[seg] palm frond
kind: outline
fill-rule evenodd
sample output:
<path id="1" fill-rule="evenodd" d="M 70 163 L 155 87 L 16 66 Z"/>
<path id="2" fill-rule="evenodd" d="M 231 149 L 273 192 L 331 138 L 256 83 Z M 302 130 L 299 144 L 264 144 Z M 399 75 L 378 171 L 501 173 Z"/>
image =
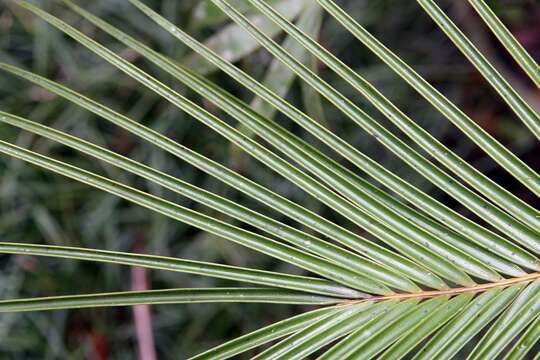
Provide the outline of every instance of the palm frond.
<path id="1" fill-rule="evenodd" d="M 493 359 L 504 354 L 508 360 L 529 357 L 540 339 L 540 211 L 495 182 L 414 121 L 364 77 L 326 49 L 316 39 L 324 9 L 489 156 L 534 194 L 540 197 L 540 175 L 486 131 L 331 0 L 297 1 L 291 11 L 288 1 L 244 1 L 210 0 L 196 7 L 203 12 L 212 3 L 216 23 L 228 19 L 233 20 L 204 44 L 139 0 L 129 0 L 139 11 L 194 52 L 179 62 L 159 52 L 69 0 L 63 2 L 70 9 L 220 109 L 229 119 L 205 108 L 53 14 L 22 0 L 16 3 L 59 30 L 110 65 L 227 140 L 232 148 L 244 153 L 347 221 L 347 225 L 340 225 L 235 171 L 112 109 L 61 84 L 14 65 L 0 63 L 0 69 L 59 96 L 202 171 L 288 219 L 278 220 L 223 196 L 61 130 L 0 110 L 0 122 L 86 155 L 108 166 L 107 177 L 1 139 L 1 153 L 98 189 L 134 204 L 311 273 L 307 276 L 170 257 L 66 246 L 0 242 L 0 254 L 20 254 L 133 266 L 198 275 L 263 286 L 256 287 L 179 288 L 0 300 L 0 313 L 148 304 L 249 303 L 310 305 L 307 311 L 215 346 L 191 359 L 227 359 L 264 345 L 254 359 L 302 359 L 313 355 L 325 360 L 352 358 L 417 359 L 452 358 L 466 347 L 473 346 L 468 359 Z M 323 121 L 322 97 L 412 169 L 484 221 L 478 222 L 401 178 L 344 140 Z M 540 117 L 433 0 L 418 0 L 419 4 L 468 59 L 535 136 L 540 140 Z M 482 0 L 468 0 L 535 85 L 540 85 L 539 67 Z M 316 73 L 316 62 L 323 64 L 364 98 L 401 131 L 399 136 Z M 131 186 L 115 174 L 131 174 L 216 212 L 210 215 Z M 258 48 L 266 49 L 274 57 L 261 82 L 233 63 Z M 303 112 L 284 98 L 295 77 L 316 97 L 313 109 Z M 255 96 L 250 104 L 204 77 L 219 69 Z M 274 120 L 278 111 L 325 146 L 321 149 Z M 365 230 L 372 238 L 364 237 L 349 229 L 350 225 Z M 281 44 L 273 40 L 279 33 L 286 38 Z M 404 134 L 414 142 L 414 146 L 400 137 Z M 306 227 L 299 230 L 289 219 Z"/>

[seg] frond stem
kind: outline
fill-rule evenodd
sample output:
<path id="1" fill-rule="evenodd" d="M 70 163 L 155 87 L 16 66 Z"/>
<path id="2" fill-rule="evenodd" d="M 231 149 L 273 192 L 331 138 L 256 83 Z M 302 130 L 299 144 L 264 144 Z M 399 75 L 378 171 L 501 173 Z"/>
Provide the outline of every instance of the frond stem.
<path id="1" fill-rule="evenodd" d="M 448 296 L 452 296 L 465 293 L 472 293 L 483 292 L 495 288 L 502 288 L 521 283 L 528 283 L 540 278 L 540 272 L 535 272 L 519 277 L 515 277 L 499 281 L 482 284 L 478 284 L 474 286 L 453 288 L 445 290 L 425 291 L 417 293 L 400 293 L 387 296 L 375 296 L 360 300 L 344 300 L 342 304 L 355 304 L 367 301 L 373 302 L 377 302 L 389 300 L 403 300 L 415 298 L 418 299 L 424 299 L 447 295 Z"/>

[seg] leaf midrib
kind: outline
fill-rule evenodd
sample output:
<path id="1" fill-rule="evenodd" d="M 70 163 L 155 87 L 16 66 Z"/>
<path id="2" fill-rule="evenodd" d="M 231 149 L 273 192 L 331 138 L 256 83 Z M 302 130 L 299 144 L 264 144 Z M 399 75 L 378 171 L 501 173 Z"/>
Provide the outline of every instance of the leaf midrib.
<path id="1" fill-rule="evenodd" d="M 376 302 L 391 300 L 421 299 L 425 299 L 448 295 L 449 296 L 453 296 L 466 293 L 477 293 L 484 292 L 491 289 L 498 288 L 504 288 L 521 283 L 528 283 L 538 279 L 540 279 L 540 272 L 535 272 L 519 277 L 515 277 L 495 282 L 486 283 L 468 287 L 460 287 L 443 290 L 424 291 L 416 293 L 401 293 L 385 296 L 375 296 L 360 300 L 344 300 L 343 303 L 352 304 L 361 303 L 365 301 Z"/>

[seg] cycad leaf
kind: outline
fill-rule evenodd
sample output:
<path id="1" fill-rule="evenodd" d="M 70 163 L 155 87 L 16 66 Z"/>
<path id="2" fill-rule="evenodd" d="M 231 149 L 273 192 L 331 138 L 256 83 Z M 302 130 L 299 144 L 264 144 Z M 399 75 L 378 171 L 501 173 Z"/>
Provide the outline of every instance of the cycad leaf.
<path id="1" fill-rule="evenodd" d="M 428 318 L 431 313 L 438 311 L 448 303 L 449 296 L 438 296 L 424 302 L 411 309 L 403 314 L 397 319 L 392 322 L 384 324 L 383 328 L 375 332 L 371 332 L 371 335 L 366 342 L 355 348 L 351 356 L 356 359 L 370 359 L 383 350 L 389 345 L 395 341 L 408 330 L 418 323 L 418 319 L 423 319 Z M 367 328 L 365 331 L 369 331 Z"/>
<path id="2" fill-rule="evenodd" d="M 308 188 L 311 191 L 317 191 L 317 197 L 324 197 L 332 208 L 337 207 L 342 214 L 355 221 L 376 230 L 377 234 L 392 242 L 394 246 L 405 247 L 412 250 L 407 256 L 418 259 L 421 263 L 429 261 L 435 268 L 458 283 L 471 284 L 471 279 L 449 262 L 417 244 L 412 244 L 405 242 L 391 230 L 378 224 L 371 224 L 365 217 L 358 213 L 357 208 L 344 200 L 329 189 L 323 186 L 277 157 L 259 144 L 247 138 L 223 122 L 170 89 L 100 45 L 96 43 L 60 20 L 27 3 L 22 3 L 26 7 L 64 31 L 72 35 L 79 41 L 116 65 L 121 69 L 145 84 L 174 104 L 187 111 L 223 135 L 231 135 L 235 143 L 239 144 L 251 154 L 256 156 L 267 165 L 295 182 L 301 181 L 304 189 Z M 434 284 L 437 289 L 445 286 L 430 272 L 422 271 L 420 277 L 429 279 L 430 284 Z M 270 203 L 274 202 L 276 198 L 270 197 Z"/>
<path id="3" fill-rule="evenodd" d="M 351 252 L 329 243 L 279 222 L 273 220 L 247 208 L 221 197 L 137 162 L 80 139 L 25 119 L 0 111 L 0 122 L 5 122 L 56 141 L 140 176 L 171 190 L 254 226 L 270 234 L 287 241 L 301 248 L 328 259 L 337 264 L 346 265 L 360 275 L 370 277 L 369 273 L 365 274 L 365 266 L 366 261 L 375 272 L 388 273 L 387 279 L 382 279 L 385 283 L 399 289 L 418 291 L 419 289 L 411 282 L 387 271 L 379 265 L 362 258 Z M 379 276 L 372 280 L 379 280 Z"/>
<path id="4" fill-rule="evenodd" d="M 38 76 L 7 65 L 0 65 L 4 68 L 72 101 L 123 128 L 182 159 L 237 189 L 241 190 L 255 199 L 273 207 L 277 210 L 306 225 L 315 227 L 324 234 L 364 253 L 368 253 L 371 257 L 392 267 L 398 269 L 425 284 L 435 288 L 444 288 L 444 284 L 437 278 L 403 258 L 397 256 L 384 248 L 366 241 L 360 242 L 358 237 L 321 217 L 309 211 L 224 167 L 214 161 L 188 149 L 161 135 L 112 110 L 54 82 Z M 351 267 L 356 268 L 364 267 L 363 272 L 371 274 L 381 281 L 385 282 L 397 280 L 403 284 L 392 272 L 378 266 L 363 266 L 365 262 L 357 262 Z M 365 247 L 355 248 L 353 244 L 365 244 Z"/>
<path id="5" fill-rule="evenodd" d="M 510 303 L 518 294 L 522 286 L 514 286 L 502 292 L 498 289 L 490 290 L 478 296 L 459 314 L 450 322 L 441 329 L 432 338 L 423 348 L 419 350 L 414 359 L 422 359 L 426 360 L 436 358 L 450 358 L 464 346 L 468 340 L 472 338 Z"/>
<path id="6" fill-rule="evenodd" d="M 222 70 L 227 71 L 231 76 L 233 75 L 237 78 L 242 78 L 246 86 L 250 88 L 257 88 L 259 92 L 264 92 L 264 88 L 262 88 L 255 82 L 240 71 L 231 66 L 210 51 L 199 44 L 193 39 L 179 29 L 175 27 L 146 6 L 137 1 L 133 1 L 134 4 L 139 7 L 153 19 L 165 28 L 169 30 L 178 38 L 198 51 L 202 53 L 214 63 L 219 63 Z M 466 250 L 466 251 L 470 253 L 476 252 L 478 254 L 482 254 L 481 258 L 484 259 L 487 263 L 491 264 L 491 259 L 487 259 L 478 249 L 471 249 L 470 245 Z M 513 248 L 513 250 L 504 252 L 510 257 L 516 257 L 516 251 L 520 252 L 524 255 L 520 249 L 512 245 L 509 246 Z M 477 272 L 477 275 L 481 273 L 483 274 L 478 277 L 486 277 L 486 272 Z M 387 219 L 390 217 L 378 215 L 379 219 Z M 332 185 L 340 188 L 334 181 Z M 508 268 L 502 272 L 509 272 Z M 501 238 L 497 240 L 505 242 Z M 513 270 L 509 270 L 516 275 Z M 379 207 L 372 207 L 370 209 L 377 208 Z M 491 235 L 497 237 L 494 233 Z M 377 167 L 376 163 L 373 167 Z M 455 256 L 450 258 L 455 259 Z M 465 244 L 463 250 L 465 251 Z M 174 31 L 170 30 L 174 28 Z M 389 213 L 385 213 L 386 216 Z M 453 240 L 456 240 L 454 236 Z M 507 242 L 506 245 L 510 245 Z M 490 246 L 486 247 L 490 249 Z M 494 263 L 497 263 L 496 259 Z M 536 264 L 531 266 L 537 266 Z M 470 271 L 471 267 L 468 268 Z"/>
<path id="7" fill-rule="evenodd" d="M 192 70 L 159 53 L 67 0 L 70 8 L 223 111 L 227 122 L 215 115 L 220 113 L 200 106 L 58 18 L 24 1 L 17 2 L 54 26 L 150 90 L 205 125 L 264 166 L 340 216 L 378 238 L 365 239 L 237 173 L 116 112 L 61 85 L 11 65 L 0 64 L 0 68 L 46 88 L 181 159 L 248 196 L 307 227 L 305 232 L 288 225 L 289 219 L 277 221 L 218 195 L 71 135 L 0 110 L 0 121 L 60 143 L 113 166 L 105 168 L 110 176 L 124 179 L 122 170 L 146 179 L 149 186 L 161 186 L 218 212 L 215 218 L 74 166 L 0 140 L 0 152 L 92 186 L 150 210 L 323 277 L 300 276 L 175 258 L 71 247 L 0 242 L 0 254 L 22 254 L 111 263 L 188 273 L 267 286 L 263 288 L 170 289 L 1 300 L 0 312 L 11 312 L 125 305 L 220 302 L 251 302 L 314 305 L 328 305 L 255 331 L 200 354 L 196 359 L 226 359 L 274 340 L 255 359 L 303 359 L 334 343 L 319 359 L 374 358 L 450 359 L 466 345 L 477 343 L 469 359 L 520 358 L 533 355 L 530 350 L 540 339 L 540 273 L 527 270 L 540 270 L 540 212 L 483 175 L 409 118 L 366 80 L 313 40 L 323 7 L 507 171 L 540 196 L 540 176 L 485 131 L 330 0 L 293 2 L 297 10 L 280 8 L 292 0 L 209 0 L 234 22 L 216 34 L 219 44 L 202 44 L 137 0 L 129 0 L 152 20 L 196 52 L 194 66 L 208 60 L 209 68 L 223 70 L 256 97 L 251 106 Z M 367 157 L 316 120 L 283 99 L 294 76 L 326 99 L 398 157 L 486 222 L 481 224 L 467 218 Z M 536 135 L 540 135 L 540 119 L 432 0 L 417 0 Z M 324 80 L 313 67 L 316 61 L 324 63 L 368 100 L 420 148 L 414 148 Z M 275 55 L 265 80 L 259 82 L 231 63 L 260 46 Z M 271 119 L 279 111 L 363 172 L 358 174 L 335 159 Z M 507 48 L 517 42 L 481 0 L 469 0 Z M 530 76 L 531 64 L 521 47 L 511 53 Z M 224 215 L 249 226 L 250 231 L 220 220 Z M 271 38 L 282 30 L 286 37 L 281 46 Z M 364 173 L 382 185 L 381 189 L 364 179 Z M 297 26 L 289 20 L 301 15 Z M 311 234 L 315 230 L 329 239 Z M 241 42 L 236 50 L 230 43 Z M 311 65 L 304 61 L 311 54 Z"/>
<path id="8" fill-rule="evenodd" d="M 306 354 L 302 352 L 303 346 L 305 343 L 314 339 L 314 337 L 322 334 L 330 328 L 334 327 L 360 313 L 364 313 L 371 310 L 371 304 L 365 303 L 366 304 L 348 305 L 344 306 L 337 312 L 326 318 L 316 322 L 276 344 L 270 347 L 253 358 L 253 360 L 265 360 L 285 358 L 290 360 L 299 358 L 303 358 Z M 307 347 L 308 351 L 311 348 Z"/>
<path id="9" fill-rule="evenodd" d="M 382 330 L 391 323 L 403 315 L 403 314 L 413 310 L 418 303 L 418 299 L 409 299 L 399 303 L 387 311 L 383 312 L 373 319 L 360 326 L 346 338 L 335 345 L 318 358 L 318 360 L 344 359 L 350 356 L 360 347 L 367 343 L 372 336 Z"/>
<path id="10" fill-rule="evenodd" d="M 474 259 L 465 259 L 452 253 L 459 252 L 449 246 L 437 247 L 445 254 L 439 255 L 428 247 L 421 246 L 418 239 L 412 242 L 402 238 L 399 234 L 379 222 L 363 208 L 359 208 L 337 195 L 331 190 L 266 149 L 258 143 L 248 138 L 233 128 L 171 89 L 87 37 L 73 28 L 47 13 L 26 3 L 21 4 L 69 35 L 123 71 L 162 96 L 176 106 L 188 113 L 242 148 L 248 153 L 310 194 L 358 225 L 363 227 L 402 252 L 418 263 L 426 263 L 435 273 L 452 281 L 466 286 L 474 283 L 470 277 L 453 263 L 464 260 L 469 260 L 468 267 L 469 272 L 473 267 Z M 479 269 L 483 266 L 477 263 L 475 268 Z M 486 276 L 484 271 L 480 277 Z M 358 209 L 362 210 L 363 214 L 359 213 Z M 452 256 L 452 261 L 446 259 Z"/>
<path id="11" fill-rule="evenodd" d="M 418 219 L 420 215 L 411 214 L 412 209 L 403 205 L 356 175 L 349 171 L 288 131 L 270 122 L 251 110 L 248 106 L 189 70 L 178 65 L 169 59 L 154 51 L 79 7 L 70 2 L 66 1 L 69 6 L 84 17 L 119 40 L 141 53 L 157 65 L 219 106 L 226 112 L 237 119 L 292 158 L 302 165 L 309 165 L 309 169 L 316 175 L 327 174 L 324 179 L 330 179 L 334 185 L 336 173 L 352 186 L 346 185 L 348 190 L 359 187 L 389 207 L 401 209 L 401 213 Z M 219 63 L 220 68 L 224 70 L 237 69 L 202 45 L 198 45 L 193 47 L 209 58 L 214 63 Z M 501 271 L 518 276 L 520 272 L 512 265 L 483 253 L 481 257 L 498 268 L 505 269 Z M 237 70 L 237 75 L 249 82 L 249 88 L 257 88 L 263 91 L 256 93 L 263 99 L 266 87 L 262 86 L 241 71 Z M 140 7 L 161 25 L 168 29 L 174 26 L 145 6 L 139 3 L 135 4 Z M 346 245 L 367 254 L 377 254 L 381 251 L 366 250 L 347 240 Z M 297 110 L 278 96 L 270 92 L 272 98 L 292 109 Z M 186 44 L 197 44 L 195 40 L 179 30 L 174 34 L 182 34 L 181 38 L 186 37 L 190 40 Z M 326 231 L 320 231 L 326 235 L 333 238 L 341 233 L 334 230 L 330 234 Z M 465 250 L 473 254 L 477 254 L 479 250 L 469 246 Z M 447 234 L 447 230 L 441 228 L 437 234 Z M 399 268 L 402 272 L 409 274 L 411 270 Z M 379 166 L 375 163 L 370 162 L 374 166 Z M 416 279 L 418 275 L 410 276 Z M 316 226 L 317 222 L 309 225 Z M 325 167 L 318 166 L 318 162 Z M 395 261 L 391 261 L 394 268 Z M 297 148 L 291 150 L 291 146 Z"/>
<path id="12" fill-rule="evenodd" d="M 266 165 L 283 174 L 294 183 L 298 183 L 291 177 L 297 175 L 303 179 L 304 183 L 303 189 L 314 194 L 312 190 L 317 190 L 315 197 L 356 224 L 362 227 L 412 259 L 421 264 L 426 264 L 433 272 L 454 282 L 465 285 L 473 283 L 472 279 L 451 262 L 461 260 L 469 260 L 469 272 L 473 265 L 474 259 L 467 259 L 462 256 L 450 255 L 450 252 L 460 252 L 450 246 L 434 244 L 439 241 L 434 237 L 431 244 L 444 254 L 439 254 L 423 244 L 419 239 L 409 236 L 404 238 L 398 233 L 382 223 L 363 206 L 355 206 L 349 202 L 345 201 L 330 190 L 326 191 L 324 187 L 320 185 L 313 187 L 305 182 L 307 178 L 300 173 L 295 174 L 294 169 L 279 170 L 273 166 L 278 164 L 273 160 L 268 159 L 263 161 Z M 157 21 L 164 22 L 164 20 L 137 0 L 130 0 Z M 370 211 L 384 211 L 380 206 L 371 206 Z M 175 35 L 179 30 L 169 26 L 165 27 Z M 405 225 L 406 221 L 397 220 L 396 224 Z M 255 149 L 251 148 L 251 154 L 255 154 Z M 243 24 L 246 24 L 246 20 L 242 18 Z M 219 7 L 227 6 L 220 3 Z M 445 260 L 452 257 L 452 261 Z M 332 88 L 327 90 L 332 92 Z M 390 213 L 386 210 L 385 214 Z"/>
<path id="13" fill-rule="evenodd" d="M 536 320 L 531 324 L 525 332 L 509 351 L 505 357 L 505 360 L 519 360 L 524 358 L 531 349 L 539 342 L 540 338 L 540 316 L 537 316 Z M 529 355 L 532 356 L 532 354 Z"/>
<path id="14" fill-rule="evenodd" d="M 423 316 L 421 320 L 417 324 L 407 331 L 390 347 L 381 355 L 382 358 L 387 359 L 401 359 L 406 355 L 418 344 L 425 338 L 433 333 L 453 317 L 470 301 L 474 294 L 462 294 L 450 300 L 447 304 L 441 306 L 437 309 L 427 316 Z"/>

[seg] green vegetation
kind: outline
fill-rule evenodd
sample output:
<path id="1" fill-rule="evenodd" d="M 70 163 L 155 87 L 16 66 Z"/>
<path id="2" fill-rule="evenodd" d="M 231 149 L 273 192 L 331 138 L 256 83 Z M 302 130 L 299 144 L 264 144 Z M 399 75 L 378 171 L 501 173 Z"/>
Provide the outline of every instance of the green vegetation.
<path id="1" fill-rule="evenodd" d="M 540 161 L 540 117 L 539 112 L 540 68 L 489 4 L 481 0 L 455 6 L 466 13 L 514 64 L 511 73 L 445 9 L 432 0 L 418 0 L 418 4 L 280 0 L 245 0 L 163 1 L 159 4 L 138 0 L 77 5 L 70 0 L 37 5 L 15 0 L 0 8 L 0 26 L 10 30 L 0 35 L 0 78 L 5 85 L 0 91 L 0 229 L 4 235 L 0 242 L 0 339 L 0 351 L 17 357 L 86 358 L 168 358 L 223 359 L 241 356 L 257 359 L 401 359 L 492 358 L 523 359 L 540 352 Z M 436 40 L 405 31 L 394 39 L 379 40 L 388 29 L 415 28 L 437 30 Z M 393 50 L 413 39 L 425 53 L 417 59 Z M 446 67 L 417 67 L 418 59 L 429 64 L 428 56 L 450 64 Z M 454 82 L 473 98 L 456 101 Z M 506 109 L 496 114 L 485 102 Z M 450 81 L 437 84 L 437 76 Z"/>

